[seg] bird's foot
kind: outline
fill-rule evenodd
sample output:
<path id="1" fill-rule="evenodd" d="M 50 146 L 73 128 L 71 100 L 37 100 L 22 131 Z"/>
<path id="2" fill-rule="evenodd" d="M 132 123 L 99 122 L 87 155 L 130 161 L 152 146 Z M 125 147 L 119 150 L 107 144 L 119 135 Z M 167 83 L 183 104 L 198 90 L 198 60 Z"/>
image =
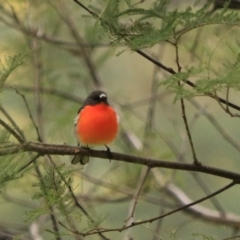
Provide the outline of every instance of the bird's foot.
<path id="1" fill-rule="evenodd" d="M 111 163 L 112 155 L 110 148 L 106 145 L 104 146 L 108 149 L 106 150 L 109 156 L 109 160 Z"/>

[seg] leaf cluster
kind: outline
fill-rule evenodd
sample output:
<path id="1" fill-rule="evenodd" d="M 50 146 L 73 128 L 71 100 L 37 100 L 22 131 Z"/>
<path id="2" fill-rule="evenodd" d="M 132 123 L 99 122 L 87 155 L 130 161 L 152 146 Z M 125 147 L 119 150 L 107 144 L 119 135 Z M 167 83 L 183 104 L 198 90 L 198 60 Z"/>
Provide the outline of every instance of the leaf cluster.
<path id="1" fill-rule="evenodd" d="M 38 190 L 32 197 L 33 200 L 38 200 L 43 199 L 45 203 L 39 208 L 35 210 L 30 211 L 26 213 L 26 221 L 30 221 L 43 214 L 48 214 L 46 213 L 52 214 L 52 209 L 55 209 L 65 216 L 72 212 L 72 202 L 70 194 L 67 188 L 72 182 L 70 175 L 71 171 L 69 170 L 65 170 L 65 165 L 63 164 L 58 166 L 52 166 L 50 167 L 46 165 L 43 166 L 44 170 L 44 174 L 40 177 L 39 181 L 33 184 L 33 187 L 37 188 Z"/>
<path id="2" fill-rule="evenodd" d="M 17 156 L 13 155 L 7 156 L 1 156 L 0 159 L 0 170 L 1 168 L 0 175 L 0 189 L 4 187 L 7 182 L 20 178 L 21 176 L 19 173 L 19 168 L 21 167 L 21 163 L 25 156 L 25 154 L 18 154 Z"/>
<path id="3" fill-rule="evenodd" d="M 107 2 L 106 6 L 100 15 L 99 20 L 112 44 L 116 46 L 125 46 L 134 51 L 144 48 L 150 48 L 162 42 L 168 42 L 179 51 L 180 39 L 187 33 L 194 29 L 200 28 L 217 24 L 222 25 L 239 26 L 240 18 L 238 12 L 228 10 L 229 1 L 226 3 L 222 9 L 216 12 L 211 12 L 210 8 L 211 2 L 209 1 L 198 9 L 194 8 L 193 6 L 189 6 L 182 10 L 178 9 L 172 9 L 171 1 L 167 0 L 157 0 L 151 4 L 143 4 L 139 5 L 133 4 L 129 0 L 126 5 L 122 5 L 120 0 L 113 0 Z M 217 61 L 210 66 L 210 61 L 208 66 L 202 66 L 201 60 L 197 67 L 187 67 L 183 71 L 173 75 L 163 82 L 170 90 L 176 93 L 175 100 L 183 98 L 213 94 L 217 91 L 224 91 L 229 88 L 239 90 L 239 54 L 235 51 L 233 54 L 236 59 L 235 63 L 231 63 L 226 68 L 222 62 L 220 67 Z M 192 77 L 197 77 L 194 88 L 186 88 L 185 84 L 179 84 L 179 82 L 183 82 Z M 210 78 L 210 71 L 218 65 L 218 69 L 214 70 L 216 74 Z M 174 60 L 176 61 L 177 56 L 173 56 Z M 222 52 L 227 49 L 221 49 Z M 197 76 L 201 73 L 201 77 Z M 219 42 L 223 41 L 220 38 Z M 211 61 L 211 56 L 208 56 Z"/>
<path id="4" fill-rule="evenodd" d="M 17 54 L 13 55 L 10 55 L 5 58 L 4 61 L 0 61 L 0 67 L 1 65 L 0 72 L 0 90 L 2 89 L 5 82 L 11 73 L 18 67 L 24 63 L 25 55 L 21 54 Z"/>
<path id="5" fill-rule="evenodd" d="M 108 1 L 106 7 L 99 17 L 99 21 L 107 33 L 108 39 L 111 39 L 111 42 L 118 46 L 123 45 L 128 46 L 130 49 L 135 50 L 152 47 L 154 45 L 164 41 L 174 41 L 174 39 L 179 38 L 184 34 L 190 31 L 190 30 L 204 26 L 215 24 L 229 24 L 238 26 L 240 22 L 240 18 L 238 13 L 233 11 L 228 11 L 227 5 L 220 11 L 212 15 L 209 10 L 210 4 L 209 2 L 207 3 L 197 10 L 189 6 L 182 10 L 175 9 L 171 11 L 169 6 L 172 1 L 166 0 L 157 0 L 149 7 L 141 8 L 136 5 L 132 4 L 128 0 L 127 9 L 123 7 L 119 0 L 111 0 L 113 1 Z"/>

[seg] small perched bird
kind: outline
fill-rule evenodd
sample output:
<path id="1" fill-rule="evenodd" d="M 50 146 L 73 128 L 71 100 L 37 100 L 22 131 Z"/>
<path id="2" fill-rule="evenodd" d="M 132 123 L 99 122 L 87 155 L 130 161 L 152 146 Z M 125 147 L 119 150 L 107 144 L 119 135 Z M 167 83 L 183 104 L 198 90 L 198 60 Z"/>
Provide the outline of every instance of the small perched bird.
<path id="1" fill-rule="evenodd" d="M 75 120 L 75 132 L 79 142 L 82 146 L 87 147 L 97 145 L 104 145 L 107 147 L 107 151 L 110 151 L 107 145 L 112 142 L 115 138 L 117 134 L 118 130 L 118 122 L 117 115 L 113 108 L 109 104 L 107 100 L 107 96 L 105 92 L 98 90 L 92 92 L 86 99 L 83 103 L 82 107 L 79 110 L 77 116 Z M 72 159 L 71 163 L 75 164 L 79 162 L 83 165 L 87 164 L 89 161 L 89 156 L 83 156 L 77 155 Z"/>

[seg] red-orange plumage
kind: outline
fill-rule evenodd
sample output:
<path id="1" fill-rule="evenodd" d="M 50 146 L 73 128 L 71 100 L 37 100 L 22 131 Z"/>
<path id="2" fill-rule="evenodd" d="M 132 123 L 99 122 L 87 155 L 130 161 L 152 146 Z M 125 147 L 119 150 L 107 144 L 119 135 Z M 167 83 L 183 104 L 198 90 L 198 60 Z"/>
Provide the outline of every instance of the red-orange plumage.
<path id="1" fill-rule="evenodd" d="M 103 103 L 92 106 L 90 105 L 86 106 L 80 111 L 76 125 L 76 133 L 78 137 L 81 144 L 86 145 L 96 145 L 107 144 L 113 141 L 117 134 L 118 128 L 118 123 L 116 114 L 114 110 L 109 106 Z"/>

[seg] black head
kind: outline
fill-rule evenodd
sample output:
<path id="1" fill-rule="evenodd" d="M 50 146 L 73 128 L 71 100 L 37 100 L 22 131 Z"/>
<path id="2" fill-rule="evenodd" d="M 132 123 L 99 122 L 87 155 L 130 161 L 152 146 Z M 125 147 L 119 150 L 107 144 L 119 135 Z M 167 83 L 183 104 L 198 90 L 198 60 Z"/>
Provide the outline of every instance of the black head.
<path id="1" fill-rule="evenodd" d="M 83 104 L 83 107 L 87 105 L 95 105 L 101 103 L 106 103 L 104 104 L 108 105 L 107 98 L 107 96 L 105 92 L 98 90 L 94 91 L 93 91 L 86 99 Z"/>

